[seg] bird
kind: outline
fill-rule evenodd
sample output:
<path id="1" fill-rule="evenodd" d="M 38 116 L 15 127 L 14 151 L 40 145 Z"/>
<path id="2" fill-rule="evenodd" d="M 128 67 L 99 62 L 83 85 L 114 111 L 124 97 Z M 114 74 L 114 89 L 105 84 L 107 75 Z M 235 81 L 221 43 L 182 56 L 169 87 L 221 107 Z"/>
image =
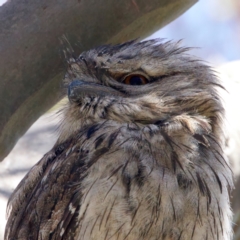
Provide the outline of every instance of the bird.
<path id="1" fill-rule="evenodd" d="M 5 233 L 5 240 L 31 240 L 35 239 L 42 240 L 158 240 L 232 240 L 232 213 L 229 202 L 230 194 L 233 185 L 232 172 L 224 152 L 224 109 L 217 89 L 223 88 L 210 66 L 189 53 L 189 48 L 181 46 L 181 42 L 153 39 L 142 41 L 134 40 L 114 45 L 109 44 L 93 48 L 67 60 L 67 69 L 63 79 L 68 100 L 62 111 L 62 120 L 59 126 L 58 140 L 53 147 L 27 174 L 14 191 L 8 202 L 8 217 Z"/>

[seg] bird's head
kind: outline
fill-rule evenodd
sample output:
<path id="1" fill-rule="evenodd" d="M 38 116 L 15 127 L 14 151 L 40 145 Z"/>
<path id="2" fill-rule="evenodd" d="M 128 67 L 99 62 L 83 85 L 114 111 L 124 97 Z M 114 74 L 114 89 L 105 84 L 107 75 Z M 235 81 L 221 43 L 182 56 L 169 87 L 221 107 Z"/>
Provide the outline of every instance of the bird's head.
<path id="1" fill-rule="evenodd" d="M 142 42 L 132 41 L 117 45 L 107 45 L 99 47 L 83 53 L 77 58 L 73 58 L 69 60 L 69 66 L 64 81 L 68 87 L 68 92 L 69 104 L 65 112 L 64 128 L 68 131 L 72 129 L 70 132 L 74 131 L 85 125 L 105 120 L 114 121 L 118 123 L 134 123 L 140 126 L 152 125 L 163 126 L 168 124 L 177 119 L 180 121 L 185 118 L 194 117 L 200 117 L 211 130 L 216 131 L 221 114 L 222 108 L 216 89 L 219 85 L 209 67 L 205 65 L 195 58 L 187 54 L 187 48 L 179 47 L 179 43 L 165 42 L 158 40 L 151 40 Z"/>

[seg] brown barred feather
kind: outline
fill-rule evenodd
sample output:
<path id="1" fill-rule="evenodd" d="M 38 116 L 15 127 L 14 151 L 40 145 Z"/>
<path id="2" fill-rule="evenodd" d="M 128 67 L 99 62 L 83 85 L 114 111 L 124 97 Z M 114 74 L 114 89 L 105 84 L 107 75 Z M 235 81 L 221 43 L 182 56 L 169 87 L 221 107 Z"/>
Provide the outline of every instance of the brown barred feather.
<path id="1" fill-rule="evenodd" d="M 180 48 L 177 43 L 150 40 L 142 42 L 133 41 L 113 46 L 109 45 L 99 47 L 83 53 L 77 58 L 71 59 L 64 81 L 68 88 L 69 103 L 64 110 L 59 138 L 53 149 L 44 156 L 29 172 L 14 191 L 8 203 L 8 219 L 4 240 L 68 240 L 204 240 L 230 240 L 232 236 L 231 224 L 232 218 L 229 202 L 229 190 L 233 187 L 232 174 L 223 152 L 223 144 L 224 140 L 222 123 L 224 111 L 216 89 L 220 86 L 217 78 L 213 75 L 210 68 L 186 53 L 188 49 Z M 131 84 L 127 84 L 126 78 L 130 81 L 132 74 L 135 78 Z"/>

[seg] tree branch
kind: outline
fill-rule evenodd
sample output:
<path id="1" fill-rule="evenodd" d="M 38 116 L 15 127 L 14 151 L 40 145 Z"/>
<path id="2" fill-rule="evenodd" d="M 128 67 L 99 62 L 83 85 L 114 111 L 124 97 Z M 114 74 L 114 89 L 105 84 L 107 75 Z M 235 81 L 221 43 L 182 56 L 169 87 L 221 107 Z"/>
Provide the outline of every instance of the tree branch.
<path id="1" fill-rule="evenodd" d="M 0 8 L 0 110 L 1 114 L 0 123 L 0 161 L 11 151 L 17 141 L 40 116 L 60 99 L 61 86 L 64 70 L 64 59 L 60 56 L 62 51 L 59 39 L 62 35 L 66 35 L 77 55 L 82 51 L 104 43 L 116 43 L 139 37 L 143 38 L 171 21 L 181 14 L 198 0 L 124 0 L 120 1 L 100 0 L 96 1 L 92 0 L 44 0 L 40 1 L 28 0 L 10 0 Z"/>

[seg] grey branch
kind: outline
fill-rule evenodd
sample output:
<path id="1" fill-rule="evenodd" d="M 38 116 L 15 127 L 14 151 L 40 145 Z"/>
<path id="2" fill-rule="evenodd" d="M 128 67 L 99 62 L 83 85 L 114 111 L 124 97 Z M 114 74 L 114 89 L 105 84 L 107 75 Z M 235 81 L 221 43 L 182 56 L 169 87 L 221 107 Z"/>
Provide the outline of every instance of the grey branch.
<path id="1" fill-rule="evenodd" d="M 62 50 L 59 38 L 65 35 L 73 47 L 76 54 L 100 44 L 120 42 L 140 37 L 145 37 L 173 20 L 194 4 L 198 0 L 153 0 L 149 1 L 137 0 L 108 1 L 104 0 L 95 1 L 73 0 L 64 1 L 50 0 L 37 1 L 23 0 L 10 0 L 0 8 L 0 114 L 0 161 L 6 157 L 18 140 L 35 121 L 61 98 L 61 83 L 65 66 L 63 57 L 61 57 Z"/>

